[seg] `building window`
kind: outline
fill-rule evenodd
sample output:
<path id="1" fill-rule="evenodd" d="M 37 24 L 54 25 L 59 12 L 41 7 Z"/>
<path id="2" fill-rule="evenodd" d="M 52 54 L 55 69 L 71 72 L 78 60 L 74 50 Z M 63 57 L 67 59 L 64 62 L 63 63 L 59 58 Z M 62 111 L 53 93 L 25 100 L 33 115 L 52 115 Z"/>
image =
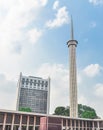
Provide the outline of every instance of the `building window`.
<path id="1" fill-rule="evenodd" d="M 42 88 L 44 85 L 44 81 L 42 81 Z"/>
<path id="2" fill-rule="evenodd" d="M 32 79 L 30 79 L 30 82 L 32 82 Z"/>
<path id="3" fill-rule="evenodd" d="M 27 82 L 29 82 L 29 79 L 26 79 Z"/>
<path id="4" fill-rule="evenodd" d="M 48 85 L 48 82 L 46 80 L 45 87 L 49 86 Z"/>
<path id="5" fill-rule="evenodd" d="M 25 78 L 22 78 L 23 81 L 25 81 Z"/>
<path id="6" fill-rule="evenodd" d="M 34 83 L 36 83 L 36 80 L 34 80 Z"/>
<path id="7" fill-rule="evenodd" d="M 26 82 L 26 85 L 28 85 L 28 82 Z"/>
<path id="8" fill-rule="evenodd" d="M 24 86 L 24 81 L 22 79 L 22 83 Z"/>
<path id="9" fill-rule="evenodd" d="M 40 86 L 40 80 L 38 80 L 38 86 Z"/>
<path id="10" fill-rule="evenodd" d="M 23 77 L 22 82 L 23 86 L 24 85 L 25 79 Z"/>

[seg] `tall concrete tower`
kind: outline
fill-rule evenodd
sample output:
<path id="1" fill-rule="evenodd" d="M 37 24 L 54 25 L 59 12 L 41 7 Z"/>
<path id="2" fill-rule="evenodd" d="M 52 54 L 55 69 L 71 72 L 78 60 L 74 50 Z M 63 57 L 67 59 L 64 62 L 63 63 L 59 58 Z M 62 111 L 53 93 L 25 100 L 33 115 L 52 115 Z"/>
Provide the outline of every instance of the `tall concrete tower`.
<path id="1" fill-rule="evenodd" d="M 67 43 L 69 50 L 69 62 L 70 70 L 69 75 L 70 79 L 69 77 L 70 83 L 69 87 L 70 95 L 70 117 L 78 117 L 78 109 L 77 94 L 77 81 L 76 66 L 76 49 L 78 42 L 75 40 L 74 39 L 73 25 L 73 21 L 71 16 L 71 38 Z"/>

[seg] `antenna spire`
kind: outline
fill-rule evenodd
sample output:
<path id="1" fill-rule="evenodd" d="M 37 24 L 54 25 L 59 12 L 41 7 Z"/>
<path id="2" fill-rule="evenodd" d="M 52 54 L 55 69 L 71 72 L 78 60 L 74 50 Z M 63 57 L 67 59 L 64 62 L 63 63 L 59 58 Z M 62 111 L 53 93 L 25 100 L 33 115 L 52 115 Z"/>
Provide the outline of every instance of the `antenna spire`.
<path id="1" fill-rule="evenodd" d="M 74 32 L 73 27 L 73 23 L 72 14 L 71 17 L 71 40 L 74 40 Z"/>

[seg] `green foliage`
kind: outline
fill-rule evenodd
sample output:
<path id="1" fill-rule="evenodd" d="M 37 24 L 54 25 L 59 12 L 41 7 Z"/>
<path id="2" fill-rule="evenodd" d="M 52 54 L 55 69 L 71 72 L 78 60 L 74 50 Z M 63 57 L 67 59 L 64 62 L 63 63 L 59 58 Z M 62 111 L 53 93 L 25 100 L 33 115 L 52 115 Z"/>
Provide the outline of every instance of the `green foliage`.
<path id="1" fill-rule="evenodd" d="M 64 115 L 65 111 L 65 107 L 57 107 L 55 110 L 55 114 L 60 115 Z"/>
<path id="2" fill-rule="evenodd" d="M 58 115 L 64 115 L 62 116 L 66 115 L 64 116 L 69 116 L 69 108 L 67 106 L 66 108 L 61 106 L 59 108 L 58 106 L 55 110 L 55 113 L 53 114 Z"/>
<path id="3" fill-rule="evenodd" d="M 78 113 L 79 117 L 84 118 L 89 118 L 93 119 L 98 118 L 98 117 L 95 110 L 92 108 L 88 106 L 80 104 L 78 104 Z"/>
<path id="4" fill-rule="evenodd" d="M 64 114 L 65 112 L 65 116 L 69 116 L 70 114 L 70 112 L 69 107 L 66 107 L 65 110 Z"/>
<path id="5" fill-rule="evenodd" d="M 93 111 L 84 111 L 82 114 L 83 119 L 84 118 L 88 118 L 95 119 L 97 116 L 95 112 Z"/>
<path id="6" fill-rule="evenodd" d="M 30 112 L 32 112 L 30 108 L 25 108 L 21 107 L 20 109 L 19 107 L 19 111 Z"/>
<path id="7" fill-rule="evenodd" d="M 92 108 L 88 106 L 80 104 L 78 104 L 78 117 L 81 118 L 87 118 L 94 119 L 98 118 L 98 117 L 95 110 Z M 54 112 L 55 115 L 59 115 L 68 116 L 70 115 L 70 111 L 69 107 L 66 107 L 66 108 L 62 106 L 60 106 L 56 108 Z"/>

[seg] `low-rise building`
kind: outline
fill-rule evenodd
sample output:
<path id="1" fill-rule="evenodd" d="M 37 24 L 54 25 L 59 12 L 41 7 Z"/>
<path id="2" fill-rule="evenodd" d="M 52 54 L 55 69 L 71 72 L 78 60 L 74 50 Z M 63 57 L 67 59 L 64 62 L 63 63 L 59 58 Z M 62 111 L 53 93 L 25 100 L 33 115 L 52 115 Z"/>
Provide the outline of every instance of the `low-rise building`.
<path id="1" fill-rule="evenodd" d="M 103 119 L 89 119 L 77 118 L 73 118 L 62 116 L 51 115 L 45 114 L 41 114 L 26 112 L 15 111 L 7 110 L 0 110 L 0 130 L 103 130 Z"/>

